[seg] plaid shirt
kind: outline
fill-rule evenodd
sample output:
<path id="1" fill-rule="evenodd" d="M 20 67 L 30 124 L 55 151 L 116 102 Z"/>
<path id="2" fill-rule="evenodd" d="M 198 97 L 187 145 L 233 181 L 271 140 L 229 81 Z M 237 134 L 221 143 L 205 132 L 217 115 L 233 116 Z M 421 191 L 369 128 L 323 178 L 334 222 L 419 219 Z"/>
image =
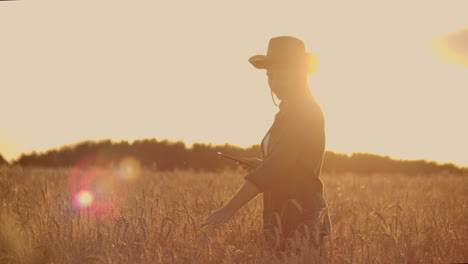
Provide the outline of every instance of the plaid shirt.
<path id="1" fill-rule="evenodd" d="M 325 148 L 325 127 L 322 109 L 311 95 L 291 102 L 281 101 L 279 106 L 280 110 L 276 115 L 273 123 L 265 137 L 268 137 L 267 152 L 264 151 L 265 139 L 261 141 L 261 148 L 263 160 L 259 166 L 244 177 L 258 187 L 263 193 L 264 210 L 263 211 L 264 229 L 269 229 L 276 226 L 284 236 L 291 232 L 301 223 L 308 221 L 320 221 L 321 231 L 331 236 L 331 227 L 328 212 L 328 206 L 323 194 L 323 184 L 319 177 L 321 170 Z M 282 224 L 278 224 L 278 216 Z M 320 214 L 322 218 L 316 218 Z"/>

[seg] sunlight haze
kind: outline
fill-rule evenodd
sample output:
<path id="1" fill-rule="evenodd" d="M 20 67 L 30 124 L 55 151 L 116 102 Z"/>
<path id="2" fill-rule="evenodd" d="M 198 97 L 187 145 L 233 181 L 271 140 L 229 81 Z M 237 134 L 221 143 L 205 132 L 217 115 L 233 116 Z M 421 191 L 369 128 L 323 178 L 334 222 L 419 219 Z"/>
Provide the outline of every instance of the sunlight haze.
<path id="1" fill-rule="evenodd" d="M 389 2 L 359 1 L 335 3 L 323 1 L 274 1 L 137 1 L 34 1 L 23 0 L 0 2 L 0 30 L 2 37 L 0 52 L 0 110 L 2 114 L 0 125 L 0 154 L 10 161 L 24 152 L 42 151 L 80 140 L 110 138 L 114 140 L 149 138 L 183 140 L 189 145 L 194 142 L 221 144 L 227 142 L 245 147 L 260 142 L 272 123 L 278 109 L 272 102 L 265 72 L 254 68 L 248 61 L 251 55 L 266 54 L 269 38 L 288 34 L 302 39 L 308 51 L 319 56 L 319 72 L 309 75 L 310 90 L 324 110 L 327 138 L 326 149 L 341 152 L 371 152 L 399 158 L 426 159 L 468 165 L 468 50 L 468 38 L 465 33 L 468 26 L 468 1 L 395 1 Z M 454 56 L 464 62 L 453 60 Z"/>

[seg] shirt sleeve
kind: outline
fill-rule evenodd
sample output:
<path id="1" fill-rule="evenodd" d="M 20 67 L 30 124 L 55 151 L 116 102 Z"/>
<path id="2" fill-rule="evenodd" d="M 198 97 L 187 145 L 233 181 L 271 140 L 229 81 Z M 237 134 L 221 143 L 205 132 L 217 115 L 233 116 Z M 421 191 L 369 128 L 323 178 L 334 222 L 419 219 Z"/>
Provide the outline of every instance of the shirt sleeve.
<path id="1" fill-rule="evenodd" d="M 271 142 L 271 150 L 268 152 L 263 161 L 259 166 L 244 177 L 244 179 L 249 181 L 256 185 L 261 192 L 263 192 L 271 189 L 275 186 L 282 186 L 287 176 L 295 166 L 303 153 L 303 150 L 308 148 L 308 144 L 312 143 L 311 140 L 314 140 L 314 136 L 308 125 L 298 120 L 283 125 L 278 132 L 275 142 Z"/>

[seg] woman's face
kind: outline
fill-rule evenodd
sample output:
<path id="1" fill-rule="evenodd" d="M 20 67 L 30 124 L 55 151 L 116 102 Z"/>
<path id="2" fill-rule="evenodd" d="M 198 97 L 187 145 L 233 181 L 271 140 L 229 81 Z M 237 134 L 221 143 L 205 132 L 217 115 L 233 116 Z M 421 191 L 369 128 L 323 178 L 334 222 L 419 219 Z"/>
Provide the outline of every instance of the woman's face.
<path id="1" fill-rule="evenodd" d="M 290 67 L 283 67 L 279 68 L 271 68 L 267 69 L 268 82 L 271 90 L 274 92 L 278 99 L 283 100 L 287 96 L 288 90 L 291 91 L 291 88 L 297 84 L 298 78 L 298 73 L 297 69 L 294 69 Z"/>

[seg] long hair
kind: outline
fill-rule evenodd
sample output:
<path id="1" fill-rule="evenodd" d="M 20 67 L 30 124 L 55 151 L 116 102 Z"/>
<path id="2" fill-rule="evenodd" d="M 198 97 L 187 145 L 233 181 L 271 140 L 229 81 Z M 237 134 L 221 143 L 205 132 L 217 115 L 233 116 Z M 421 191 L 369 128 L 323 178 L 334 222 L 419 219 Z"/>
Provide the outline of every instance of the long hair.
<path id="1" fill-rule="evenodd" d="M 273 95 L 273 91 L 270 89 L 272 100 L 274 104 L 274 105 L 278 107 L 278 105 L 275 100 Z"/>

